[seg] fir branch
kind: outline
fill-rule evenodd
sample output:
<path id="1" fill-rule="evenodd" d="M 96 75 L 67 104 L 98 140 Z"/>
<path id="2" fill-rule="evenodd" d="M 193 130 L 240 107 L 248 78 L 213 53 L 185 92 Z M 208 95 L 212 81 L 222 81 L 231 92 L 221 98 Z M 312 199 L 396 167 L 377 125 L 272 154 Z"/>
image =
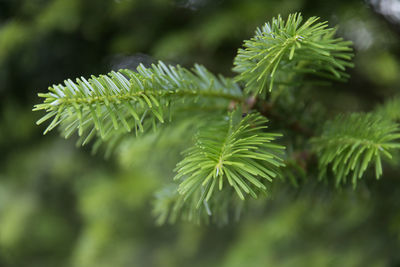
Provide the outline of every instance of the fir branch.
<path id="1" fill-rule="evenodd" d="M 207 203 L 215 192 L 223 189 L 225 183 L 233 187 L 240 198 L 245 200 L 245 195 L 249 194 L 256 199 L 260 192 L 266 192 L 266 187 L 263 181 L 271 181 L 277 174 L 278 169 L 284 165 L 281 158 L 277 155 L 284 147 L 272 143 L 280 134 L 269 133 L 265 132 L 267 119 L 257 114 L 250 114 L 241 119 L 238 109 L 224 119 L 200 130 L 196 138 L 195 145 L 187 150 L 184 154 L 185 158 L 177 164 L 177 174 L 174 180 L 181 180 L 178 191 L 185 196 L 185 200 L 201 187 L 202 193 L 196 201 L 197 208 L 205 201 Z"/>
<path id="2" fill-rule="evenodd" d="M 356 186 L 357 180 L 361 178 L 370 164 L 375 164 L 375 175 L 377 179 L 382 175 L 382 168 L 381 157 L 391 159 L 391 151 L 400 148 L 398 141 L 400 137 L 400 129 L 398 124 L 374 114 L 356 113 L 348 115 L 340 115 L 333 120 L 326 123 L 321 136 L 312 139 L 313 148 L 316 152 L 319 158 L 319 165 L 321 172 L 321 177 L 326 175 L 327 168 L 330 167 L 336 179 L 336 184 L 345 183 L 348 176 L 352 173 L 352 180 L 353 186 Z"/>
<path id="3" fill-rule="evenodd" d="M 335 38 L 334 35 L 336 30 L 332 28 L 328 28 L 327 22 L 317 22 L 320 18 L 312 17 L 302 24 L 303 19 L 300 13 L 296 13 L 288 16 L 286 23 L 280 16 L 273 19 L 271 24 L 267 23 L 262 27 L 257 29 L 254 37 L 244 42 L 244 49 L 239 49 L 238 54 L 234 61 L 234 71 L 239 73 L 235 81 L 241 81 L 246 83 L 246 92 L 260 95 L 266 89 L 271 91 L 275 83 L 289 83 L 293 81 L 293 76 L 298 77 L 299 75 L 310 74 L 325 78 L 344 81 L 349 77 L 345 72 L 345 68 L 354 66 L 350 61 L 353 55 L 349 46 L 351 42 L 345 41 L 341 38 Z"/>
<path id="4" fill-rule="evenodd" d="M 118 132 L 129 132 L 133 129 L 142 132 L 146 129 L 146 123 L 155 127 L 159 123 L 163 123 L 167 118 L 171 118 L 174 108 L 183 105 L 189 106 L 200 105 L 205 102 L 223 101 L 227 107 L 230 101 L 242 102 L 242 94 L 238 86 L 230 79 L 213 75 L 202 66 L 196 65 L 192 72 L 179 66 L 168 66 L 161 62 L 149 68 L 140 65 L 136 72 L 129 70 L 122 70 L 118 72 L 111 72 L 107 75 L 93 76 L 88 81 L 84 78 L 77 79 L 75 84 L 72 80 L 66 80 L 63 85 L 55 85 L 49 88 L 49 92 L 45 94 L 39 94 L 39 96 L 45 98 L 44 103 L 36 105 L 34 110 L 44 110 L 48 113 L 37 122 L 39 124 L 49 119 L 53 119 L 45 131 L 45 134 L 63 122 L 63 133 L 67 138 L 77 130 L 80 136 L 85 136 L 83 144 L 88 142 L 93 136 L 100 134 L 102 139 L 108 139 Z"/>

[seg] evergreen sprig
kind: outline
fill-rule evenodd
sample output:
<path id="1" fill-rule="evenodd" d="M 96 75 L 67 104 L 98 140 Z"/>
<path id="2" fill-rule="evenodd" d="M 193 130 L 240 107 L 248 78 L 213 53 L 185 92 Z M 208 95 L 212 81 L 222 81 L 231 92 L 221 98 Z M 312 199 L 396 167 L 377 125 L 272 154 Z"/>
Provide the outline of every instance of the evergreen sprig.
<path id="1" fill-rule="evenodd" d="M 177 164 L 175 180 L 181 180 L 178 190 L 181 194 L 185 195 L 185 199 L 189 198 L 192 194 L 200 188 L 202 193 L 196 201 L 198 208 L 204 201 L 208 202 L 216 190 L 223 190 L 224 184 L 228 184 L 233 187 L 240 198 L 245 200 L 245 195 L 249 194 L 256 199 L 260 192 L 266 192 L 265 181 L 270 181 L 277 176 L 277 169 L 284 165 L 278 154 L 285 147 L 272 143 L 280 134 L 265 132 L 267 119 L 257 113 L 246 115 L 242 118 L 239 113 L 238 109 L 221 120 L 205 128 L 201 129 L 196 137 L 196 141 L 194 146 L 185 151 L 183 160 Z"/>
<path id="2" fill-rule="evenodd" d="M 44 110 L 48 113 L 36 123 L 38 124 L 52 118 L 51 122 L 45 131 L 45 134 L 63 122 L 63 132 L 66 138 L 78 130 L 79 136 L 86 136 L 82 143 L 86 143 L 95 135 L 99 134 L 102 139 L 108 139 L 123 132 L 128 132 L 132 130 L 142 132 L 146 129 L 146 125 L 155 126 L 171 117 L 178 107 L 183 105 L 187 106 L 200 105 L 205 102 L 224 101 L 226 107 L 230 101 L 242 101 L 242 94 L 238 86 L 230 79 L 214 75 L 202 66 L 196 64 L 192 72 L 180 66 L 167 66 L 160 61 L 157 66 L 153 64 L 151 68 L 147 68 L 141 65 L 137 68 L 137 72 L 125 69 L 118 72 L 111 71 L 108 75 L 93 76 L 87 80 L 82 77 L 74 82 L 68 78 L 63 84 L 55 85 L 49 88 L 49 92 L 38 96 L 44 98 L 44 103 L 36 105 L 34 110 Z"/>
<path id="3" fill-rule="evenodd" d="M 398 124 L 392 121 L 372 113 L 353 113 L 348 115 L 339 115 L 333 121 L 328 121 L 324 127 L 323 132 L 320 136 L 313 139 L 312 143 L 318 156 L 321 173 L 321 177 L 325 177 L 327 168 L 330 168 L 335 176 L 337 185 L 346 182 L 348 176 L 352 174 L 352 180 L 353 186 L 356 186 L 357 180 L 361 178 L 370 164 L 375 164 L 375 175 L 378 179 L 382 174 L 382 156 L 391 159 L 391 151 L 400 148 L 400 144 L 396 140 L 400 138 L 400 129 Z"/>
<path id="4" fill-rule="evenodd" d="M 273 19 L 271 24 L 267 23 L 262 27 L 257 29 L 254 37 L 244 42 L 244 49 L 239 49 L 238 54 L 234 61 L 234 71 L 240 73 L 235 80 L 246 83 L 246 92 L 260 95 L 266 89 L 271 91 L 275 83 L 283 83 L 287 84 L 300 74 L 310 74 L 322 77 L 341 81 L 345 81 L 349 76 L 345 72 L 345 67 L 351 67 L 354 65 L 350 61 L 353 55 L 350 48 L 351 42 L 345 41 L 341 38 L 334 38 L 336 30 L 333 28 L 328 28 L 327 22 L 317 22 L 319 17 L 312 17 L 303 23 L 303 19 L 300 13 L 296 13 L 288 16 L 286 22 L 279 16 Z"/>

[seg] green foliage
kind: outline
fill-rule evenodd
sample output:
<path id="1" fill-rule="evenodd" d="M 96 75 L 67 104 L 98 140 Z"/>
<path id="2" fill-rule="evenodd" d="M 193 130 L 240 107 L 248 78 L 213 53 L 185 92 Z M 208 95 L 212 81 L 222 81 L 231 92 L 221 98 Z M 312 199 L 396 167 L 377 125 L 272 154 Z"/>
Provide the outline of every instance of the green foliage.
<path id="1" fill-rule="evenodd" d="M 173 120 L 176 124 L 170 126 L 179 128 L 179 120 L 183 126 L 188 118 L 199 119 L 195 114 L 204 114 L 199 125 L 192 125 L 192 132 L 196 132 L 193 146 L 184 151 L 182 160 L 177 164 L 175 180 L 180 183 L 163 189 L 157 194 L 154 210 L 158 223 L 175 222 L 179 219 L 200 223 L 207 222 L 226 223 L 230 220 L 232 212 L 238 215 L 247 196 L 257 198 L 261 195 L 267 195 L 267 182 L 272 183 L 278 175 L 284 175 L 282 181 L 291 181 L 293 185 L 298 186 L 296 176 L 307 177 L 306 168 L 314 152 L 318 157 L 321 178 L 326 177 L 328 167 L 333 171 L 337 185 L 345 183 L 350 174 L 354 186 L 373 162 L 377 179 L 382 175 L 382 155 L 390 159 L 392 150 L 400 147 L 396 142 L 400 135 L 398 125 L 381 112 L 381 115 L 356 113 L 338 117 L 326 124 L 321 135 L 312 139 L 313 151 L 293 151 L 294 147 L 307 150 L 308 139 L 299 140 L 297 131 L 309 137 L 314 133 L 301 125 L 307 116 L 316 120 L 315 111 L 305 110 L 295 97 L 307 94 L 295 94 L 305 82 L 301 79 L 305 73 L 329 79 L 344 81 L 348 78 L 345 69 L 352 66 L 352 50 L 348 41 L 334 37 L 336 30 L 328 27 L 326 22 L 318 22 L 318 17 L 312 17 L 304 22 L 300 14 L 289 15 L 286 23 L 280 16 L 256 31 L 256 36 L 244 43 L 245 49 L 240 49 L 234 63 L 234 70 L 240 74 L 232 79 L 214 75 L 202 66 L 196 64 L 192 71 L 179 66 L 168 66 L 161 62 L 148 68 L 140 64 L 136 72 L 127 69 L 88 79 L 66 80 L 63 85 L 53 85 L 46 94 L 39 94 L 45 103 L 36 105 L 34 110 L 43 110 L 48 112 L 37 124 L 52 119 L 45 133 L 59 125 L 64 136 L 68 137 L 77 131 L 80 137 L 78 143 L 84 145 L 98 135 L 94 148 L 103 142 L 107 143 L 110 151 L 133 130 L 136 134 L 147 133 L 150 128 L 157 129 L 159 124 Z M 292 147 L 285 154 L 286 168 L 281 155 L 285 146 L 277 144 L 275 139 L 283 135 L 267 131 L 268 119 L 264 116 L 270 117 L 278 132 L 287 132 L 284 141 Z M 270 92 L 276 83 L 289 88 L 283 95 L 279 90 L 268 100 L 258 100 L 254 95 L 261 94 L 267 87 Z M 303 119 L 298 121 L 283 116 L 294 112 L 290 106 L 303 113 Z M 234 81 L 245 82 L 243 91 Z M 276 106 L 286 104 L 288 108 L 280 108 Z M 389 112 L 394 103 L 384 110 Z M 316 127 L 311 120 L 309 127 Z"/>
<path id="2" fill-rule="evenodd" d="M 154 209 L 159 225 L 167 221 L 173 223 L 180 219 L 194 222 L 198 224 L 213 222 L 219 224 L 227 224 L 230 220 L 232 212 L 237 220 L 243 205 L 242 201 L 247 194 L 256 199 L 260 194 L 266 195 L 267 191 L 266 182 L 271 182 L 278 174 L 279 168 L 284 165 L 280 155 L 284 147 L 273 143 L 276 137 L 282 135 L 265 132 L 267 120 L 258 114 L 252 114 L 246 115 L 242 118 L 240 110 L 236 110 L 200 129 L 195 138 L 195 145 L 184 152 L 184 159 L 177 164 L 176 170 L 177 174 L 174 179 L 180 181 L 179 187 L 173 186 L 166 187 L 156 194 Z"/>
<path id="3" fill-rule="evenodd" d="M 66 138 L 71 136 L 76 130 L 82 138 L 82 144 L 87 144 L 96 134 L 106 141 L 119 133 L 129 132 L 133 129 L 137 133 L 149 128 L 154 127 L 159 123 L 164 123 L 166 119 L 170 120 L 174 113 L 184 111 L 184 107 L 202 106 L 209 103 L 208 98 L 225 101 L 225 107 L 230 100 L 241 101 L 241 93 L 235 83 L 231 80 L 221 76 L 217 77 L 200 65 L 196 65 L 192 72 L 179 66 L 175 67 L 160 62 L 149 69 L 141 65 L 137 68 L 137 72 L 125 69 L 118 72 L 111 72 L 107 75 L 93 76 L 87 80 L 82 77 L 74 82 L 70 79 L 65 81 L 63 85 L 55 85 L 49 88 L 49 93 L 38 95 L 44 99 L 44 103 L 36 105 L 34 111 L 44 110 L 48 113 L 37 122 L 39 124 L 49 119 L 54 118 L 45 131 L 45 134 L 63 122 L 62 132 Z"/>
<path id="4" fill-rule="evenodd" d="M 288 16 L 286 23 L 281 16 L 273 19 L 271 24 L 267 23 L 262 27 L 257 29 L 254 37 L 244 42 L 244 49 L 239 50 L 234 62 L 234 71 L 239 73 L 236 80 L 246 83 L 246 92 L 260 95 L 265 89 L 272 90 L 275 83 L 291 84 L 299 75 L 310 74 L 322 77 L 342 81 L 344 81 L 350 76 L 344 72 L 346 67 L 351 67 L 354 65 L 350 61 L 353 55 L 349 46 L 351 42 L 345 41 L 341 38 L 334 38 L 336 30 L 332 28 L 328 28 L 327 22 L 317 22 L 319 18 L 315 17 L 310 18 L 302 24 L 303 19 L 300 13 L 296 13 Z"/>
<path id="5" fill-rule="evenodd" d="M 349 185 L 336 190 L 327 182 L 318 182 L 318 156 L 310 149 L 309 136 L 319 136 L 319 127 L 337 112 L 367 111 L 383 101 L 378 115 L 398 121 L 397 105 L 386 100 L 399 93 L 400 39 L 394 27 L 360 0 L 319 1 L 305 0 L 253 1 L 133 0 L 102 1 L 94 0 L 2 0 L 0 4 L 0 189 L 0 266 L 80 267 L 137 266 L 171 267 L 178 266 L 202 267 L 269 266 L 307 267 L 332 266 L 400 266 L 400 218 L 399 153 L 390 151 L 394 159 L 383 163 L 383 174 L 378 182 L 373 179 L 373 160 L 354 191 Z M 213 215 L 208 215 L 205 205 L 196 208 L 195 195 L 174 210 L 175 198 L 184 198 L 177 192 L 178 184 L 172 184 L 173 169 L 182 158 L 181 151 L 193 145 L 193 135 L 202 127 L 215 120 L 214 113 L 227 114 L 228 100 L 208 98 L 189 105 L 179 102 L 184 111 L 172 117 L 173 121 L 158 126 L 156 131 L 147 131 L 152 121 L 144 122 L 144 133 L 136 138 L 133 127 L 130 133 L 122 126 L 101 146 L 114 147 L 112 157 L 105 161 L 101 152 L 90 157 L 88 147 L 77 149 L 73 147 L 74 136 L 68 140 L 59 139 L 55 134 L 41 136 L 44 127 L 35 127 L 35 122 L 44 112 L 30 112 L 32 103 L 39 103 L 33 91 L 44 92 L 50 82 L 61 81 L 66 77 L 87 77 L 123 68 L 135 69 L 139 62 L 146 64 L 153 58 L 188 67 L 197 61 L 214 72 L 230 75 L 235 47 L 252 34 L 252 29 L 280 13 L 286 22 L 288 13 L 302 10 L 304 21 L 313 14 L 329 20 L 329 26 L 340 25 L 338 34 L 354 43 L 356 69 L 352 73 L 351 83 L 320 87 L 313 79 L 317 77 L 281 73 L 283 80 L 277 76 L 271 93 L 267 99 L 249 100 L 243 106 L 243 110 L 256 110 L 269 119 L 267 131 L 284 133 L 276 142 L 285 146 L 285 167 L 280 169 L 280 178 L 266 183 L 269 198 L 240 200 L 234 188 L 225 183 L 222 191 L 216 190 L 207 204 Z M 167 221 L 176 223 L 157 226 L 150 212 L 151 204 L 160 211 L 155 214 L 167 214 Z M 324 180 L 335 181 L 329 170 Z M 153 193 L 168 187 L 166 194 Z M 60 133 L 64 134 L 65 123 L 61 123 Z M 214 223 L 230 223 L 218 228 Z M 211 224 L 198 227 L 194 222 Z M 351 173 L 346 181 L 351 185 Z M 103 139 L 98 138 L 93 148 Z"/>
<path id="6" fill-rule="evenodd" d="M 332 121 L 328 121 L 324 127 L 322 135 L 313 139 L 312 142 L 319 159 L 319 164 L 321 171 L 321 177 L 325 177 L 327 168 L 330 167 L 336 179 L 336 185 L 346 182 L 348 176 L 352 174 L 352 183 L 356 187 L 357 179 L 361 178 L 367 169 L 369 165 L 374 164 L 375 168 L 375 175 L 378 179 L 382 174 L 382 165 L 381 158 L 384 157 L 391 159 L 392 157 L 390 152 L 400 148 L 400 144 L 396 142 L 400 137 L 400 129 L 398 124 L 374 114 L 357 113 L 353 113 L 349 115 L 339 115 Z"/>
<path id="7" fill-rule="evenodd" d="M 262 181 L 272 181 L 277 174 L 277 168 L 283 166 L 282 159 L 277 155 L 284 147 L 271 143 L 277 137 L 282 135 L 265 132 L 267 120 L 258 114 L 253 114 L 245 115 L 242 119 L 236 111 L 231 113 L 220 121 L 201 129 L 196 138 L 195 145 L 184 152 L 184 159 L 177 164 L 177 176 L 173 179 L 178 180 L 183 180 L 180 184 L 178 191 L 187 199 L 196 191 L 200 190 L 202 195 L 195 201 L 198 208 L 203 202 L 208 202 L 215 191 L 223 189 L 225 183 L 233 187 L 240 198 L 244 200 L 245 194 L 249 194 L 256 199 L 259 192 L 266 192 L 266 187 Z"/>

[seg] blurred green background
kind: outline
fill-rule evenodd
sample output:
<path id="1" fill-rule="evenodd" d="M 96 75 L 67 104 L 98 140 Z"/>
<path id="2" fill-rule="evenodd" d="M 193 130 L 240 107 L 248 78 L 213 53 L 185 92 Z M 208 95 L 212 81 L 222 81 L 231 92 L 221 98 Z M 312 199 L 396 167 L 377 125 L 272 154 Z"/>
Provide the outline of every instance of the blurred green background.
<path id="1" fill-rule="evenodd" d="M 400 183 L 396 166 L 387 166 L 383 179 L 362 181 L 355 191 L 347 187 L 337 190 L 330 184 L 317 183 L 311 179 L 299 187 L 277 182 L 273 187 L 273 198 L 252 203 L 239 222 L 233 222 L 226 226 L 199 226 L 183 222 L 172 225 L 157 226 L 152 211 L 155 192 L 170 182 L 182 145 L 174 129 L 162 135 L 151 134 L 139 140 L 126 142 L 107 160 L 101 152 L 92 156 L 90 147 L 76 148 L 74 139 L 62 140 L 55 131 L 43 137 L 44 126 L 37 127 L 34 122 L 43 115 L 31 112 L 32 106 L 40 101 L 36 94 L 54 83 L 61 83 L 64 79 L 103 73 L 121 68 L 133 68 L 141 62 L 148 64 L 157 60 L 189 67 L 195 62 L 203 64 L 213 71 L 230 75 L 234 57 L 243 40 L 252 37 L 255 28 L 279 14 L 285 16 L 291 12 L 301 11 L 305 17 L 316 15 L 334 25 L 339 24 L 338 34 L 354 42 L 356 67 L 351 72 L 352 78 L 348 84 L 338 84 L 320 90 L 333 110 L 368 110 L 400 90 L 400 27 L 399 0 L 366 1 L 357 0 L 326 1 L 308 0 L 27 0 L 0 0 L 0 266 L 75 266 L 79 267 L 126 266 L 400 266 Z"/>

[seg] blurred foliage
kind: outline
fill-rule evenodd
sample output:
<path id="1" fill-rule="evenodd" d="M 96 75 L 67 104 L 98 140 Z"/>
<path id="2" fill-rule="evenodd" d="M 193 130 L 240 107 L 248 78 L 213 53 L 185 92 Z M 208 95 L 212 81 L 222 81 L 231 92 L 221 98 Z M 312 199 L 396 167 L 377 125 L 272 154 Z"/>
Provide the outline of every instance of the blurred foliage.
<path id="1" fill-rule="evenodd" d="M 400 38 L 387 21 L 373 12 L 363 1 L 269 0 L 146 0 L 0 0 L 0 266 L 210 266 L 400 266 L 400 199 L 398 169 L 386 165 L 384 180 L 367 179 L 360 181 L 356 191 L 346 187 L 336 190 L 330 182 L 317 182 L 317 177 L 303 177 L 295 182 L 299 187 L 278 182 L 274 183 L 272 198 L 251 203 L 240 221 L 221 228 L 213 225 L 201 227 L 184 223 L 157 227 L 151 213 L 155 192 L 171 181 L 173 167 L 181 158 L 182 142 L 191 130 L 176 129 L 179 133 L 163 130 L 136 140 L 128 140 L 106 161 L 101 153 L 91 156 L 89 149 L 75 149 L 73 141 L 59 140 L 55 134 L 42 138 L 42 129 L 33 124 L 41 116 L 30 111 L 33 103 L 38 103 L 37 91 L 43 92 L 51 83 L 59 83 L 66 78 L 103 73 L 123 67 L 132 68 L 142 62 L 147 65 L 158 59 L 187 66 L 197 62 L 214 71 L 230 75 L 233 59 L 243 40 L 253 35 L 254 29 L 278 14 L 285 16 L 291 12 L 302 11 L 305 17 L 316 15 L 339 26 L 339 34 L 354 42 L 356 58 L 351 80 L 345 85 L 309 89 L 314 95 L 322 95 L 327 112 L 348 109 L 367 111 L 388 96 L 396 95 L 400 89 Z M 285 114 L 290 107 L 299 110 L 307 108 L 307 103 L 293 103 L 288 99 L 288 106 L 279 105 L 279 111 Z"/>

